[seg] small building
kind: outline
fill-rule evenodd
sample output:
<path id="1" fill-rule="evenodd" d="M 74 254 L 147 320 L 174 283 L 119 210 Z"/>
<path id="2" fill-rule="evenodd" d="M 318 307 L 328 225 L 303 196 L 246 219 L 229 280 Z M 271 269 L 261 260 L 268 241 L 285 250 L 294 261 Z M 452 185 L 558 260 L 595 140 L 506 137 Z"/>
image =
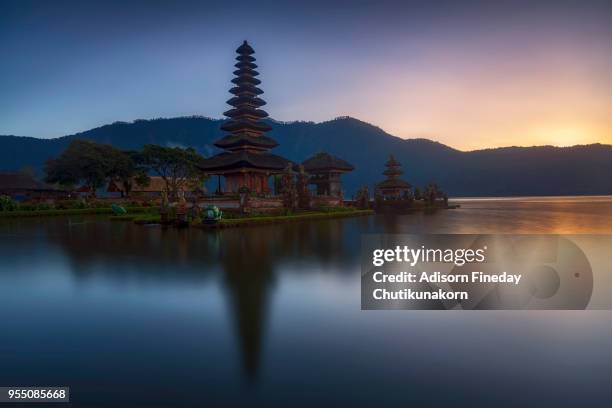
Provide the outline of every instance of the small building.
<path id="1" fill-rule="evenodd" d="M 384 200 L 396 200 L 408 197 L 411 193 L 412 186 L 407 182 L 401 179 L 400 177 L 403 173 L 400 163 L 391 155 L 389 159 L 385 164 L 386 170 L 382 173 L 388 178 L 376 185 L 376 195 L 380 197 Z"/>
<path id="2" fill-rule="evenodd" d="M 0 195 L 6 195 L 17 201 L 37 200 L 54 198 L 67 195 L 66 191 L 36 180 L 33 176 L 23 173 L 0 173 Z"/>
<path id="3" fill-rule="evenodd" d="M 315 192 L 317 196 L 325 196 L 342 197 L 341 174 L 355 170 L 351 164 L 344 160 L 325 152 L 321 152 L 303 162 L 302 164 L 306 173 L 310 175 L 309 183 L 315 185 Z"/>
<path id="4" fill-rule="evenodd" d="M 145 185 L 138 184 L 136 180 L 132 179 L 130 195 L 149 198 L 159 198 L 166 189 L 166 184 L 162 177 L 158 176 L 149 176 L 149 183 Z M 125 196 L 124 186 L 119 182 L 115 181 L 111 181 L 108 185 L 106 192 L 112 197 L 120 197 Z M 205 187 L 200 185 L 196 185 L 192 183 L 186 183 L 183 189 L 184 192 L 187 197 L 199 193 L 205 193 Z"/>

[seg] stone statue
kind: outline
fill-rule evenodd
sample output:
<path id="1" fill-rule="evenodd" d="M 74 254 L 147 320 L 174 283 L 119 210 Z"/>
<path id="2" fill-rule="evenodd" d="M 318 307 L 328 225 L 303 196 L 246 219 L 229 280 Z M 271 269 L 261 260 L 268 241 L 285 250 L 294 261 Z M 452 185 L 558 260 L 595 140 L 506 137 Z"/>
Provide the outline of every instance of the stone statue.
<path id="1" fill-rule="evenodd" d="M 168 199 L 168 195 L 166 190 L 163 190 L 161 194 L 160 211 L 161 220 L 162 224 L 168 222 L 169 204 Z"/>
<path id="2" fill-rule="evenodd" d="M 200 214 L 200 209 L 198 205 L 198 201 L 197 198 L 194 198 L 192 202 L 192 206 L 190 210 L 190 213 L 191 219 L 195 219 L 199 218 Z"/>
<path id="3" fill-rule="evenodd" d="M 187 211 L 186 200 L 184 195 L 184 191 L 182 189 L 178 191 L 178 199 L 179 199 L 176 212 L 177 217 L 177 221 L 183 223 L 187 221 Z"/>
<path id="4" fill-rule="evenodd" d="M 356 201 L 356 206 L 360 209 L 369 209 L 369 200 L 370 202 L 369 190 L 367 186 L 363 186 L 358 190 L 355 201 Z"/>
<path id="5" fill-rule="evenodd" d="M 244 186 L 243 186 L 238 189 L 239 196 L 239 206 L 241 213 L 245 214 L 249 212 L 250 208 L 249 197 L 250 199 L 250 191 L 248 187 Z"/>
<path id="6" fill-rule="evenodd" d="M 285 208 L 292 211 L 296 208 L 297 204 L 297 193 L 292 170 L 292 164 L 289 162 L 283 173 L 281 180 L 281 190 L 283 198 L 283 204 Z"/>
<path id="7" fill-rule="evenodd" d="M 310 209 L 310 200 L 311 202 L 310 192 L 308 188 L 309 178 L 308 174 L 304 171 L 304 166 L 300 164 L 299 167 L 299 171 L 297 177 L 296 185 L 298 205 L 299 209 Z"/>

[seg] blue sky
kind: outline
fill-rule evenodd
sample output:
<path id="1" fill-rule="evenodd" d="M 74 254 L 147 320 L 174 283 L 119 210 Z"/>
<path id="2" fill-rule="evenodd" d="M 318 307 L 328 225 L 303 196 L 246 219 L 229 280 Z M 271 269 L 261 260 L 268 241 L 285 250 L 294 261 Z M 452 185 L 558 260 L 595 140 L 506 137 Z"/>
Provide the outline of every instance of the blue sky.
<path id="1" fill-rule="evenodd" d="M 322 121 L 346 114 L 368 121 L 399 137 L 427 137 L 463 149 L 508 145 L 557 144 L 612 142 L 612 6 L 603 2 L 453 2 L 366 1 L 254 2 L 134 1 L 130 2 L 0 1 L 0 133 L 53 138 L 120 120 L 191 115 L 219 117 L 226 108 L 235 48 L 246 38 L 255 48 L 268 111 L 274 119 Z"/>

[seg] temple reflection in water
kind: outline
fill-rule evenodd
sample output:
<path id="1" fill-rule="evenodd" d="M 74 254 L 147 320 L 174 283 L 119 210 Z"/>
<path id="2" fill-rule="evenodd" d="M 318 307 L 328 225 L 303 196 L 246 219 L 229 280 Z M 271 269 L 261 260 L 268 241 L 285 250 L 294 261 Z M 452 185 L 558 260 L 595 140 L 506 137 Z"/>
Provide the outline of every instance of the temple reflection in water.
<path id="1" fill-rule="evenodd" d="M 75 281 L 86 285 L 101 279 L 113 281 L 120 285 L 149 285 L 153 283 L 172 286 L 178 283 L 196 287 L 218 282 L 224 293 L 233 331 L 237 340 L 244 378 L 250 382 L 256 379 L 260 370 L 270 306 L 276 282 L 284 273 L 325 269 L 350 274 L 353 270 L 342 266 L 352 262 L 357 269 L 360 235 L 355 228 L 367 227 L 370 223 L 365 219 L 323 221 L 220 231 L 182 230 L 158 227 L 147 228 L 125 223 L 110 223 L 105 220 L 85 218 L 69 222 L 59 219 L 48 219 L 43 225 L 31 221 L 31 229 L 36 231 L 42 245 L 52 241 L 66 257 Z M 287 267 L 298 262 L 309 267 Z M 20 223 L 19 228 L 29 228 Z"/>

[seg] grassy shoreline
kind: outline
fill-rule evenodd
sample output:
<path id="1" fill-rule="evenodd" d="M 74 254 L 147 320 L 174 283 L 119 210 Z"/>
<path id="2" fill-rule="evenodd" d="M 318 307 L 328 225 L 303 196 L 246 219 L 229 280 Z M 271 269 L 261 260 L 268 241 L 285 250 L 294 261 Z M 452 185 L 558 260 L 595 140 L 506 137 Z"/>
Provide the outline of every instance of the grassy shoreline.
<path id="1" fill-rule="evenodd" d="M 33 210 L 28 210 L 6 211 L 0 212 L 0 218 L 24 218 L 46 216 L 80 215 L 98 215 L 113 214 L 112 208 L 108 207 L 101 208 L 66 209 Z M 144 213 L 153 209 L 153 207 L 127 207 L 126 210 L 130 213 Z"/>
<path id="2" fill-rule="evenodd" d="M 374 210 L 349 210 L 345 211 L 316 212 L 290 215 L 265 216 L 229 219 L 223 219 L 216 224 L 207 224 L 193 225 L 198 228 L 224 228 L 250 226 L 256 225 L 275 224 L 309 220 L 328 219 L 349 217 L 362 216 L 374 214 Z"/>

